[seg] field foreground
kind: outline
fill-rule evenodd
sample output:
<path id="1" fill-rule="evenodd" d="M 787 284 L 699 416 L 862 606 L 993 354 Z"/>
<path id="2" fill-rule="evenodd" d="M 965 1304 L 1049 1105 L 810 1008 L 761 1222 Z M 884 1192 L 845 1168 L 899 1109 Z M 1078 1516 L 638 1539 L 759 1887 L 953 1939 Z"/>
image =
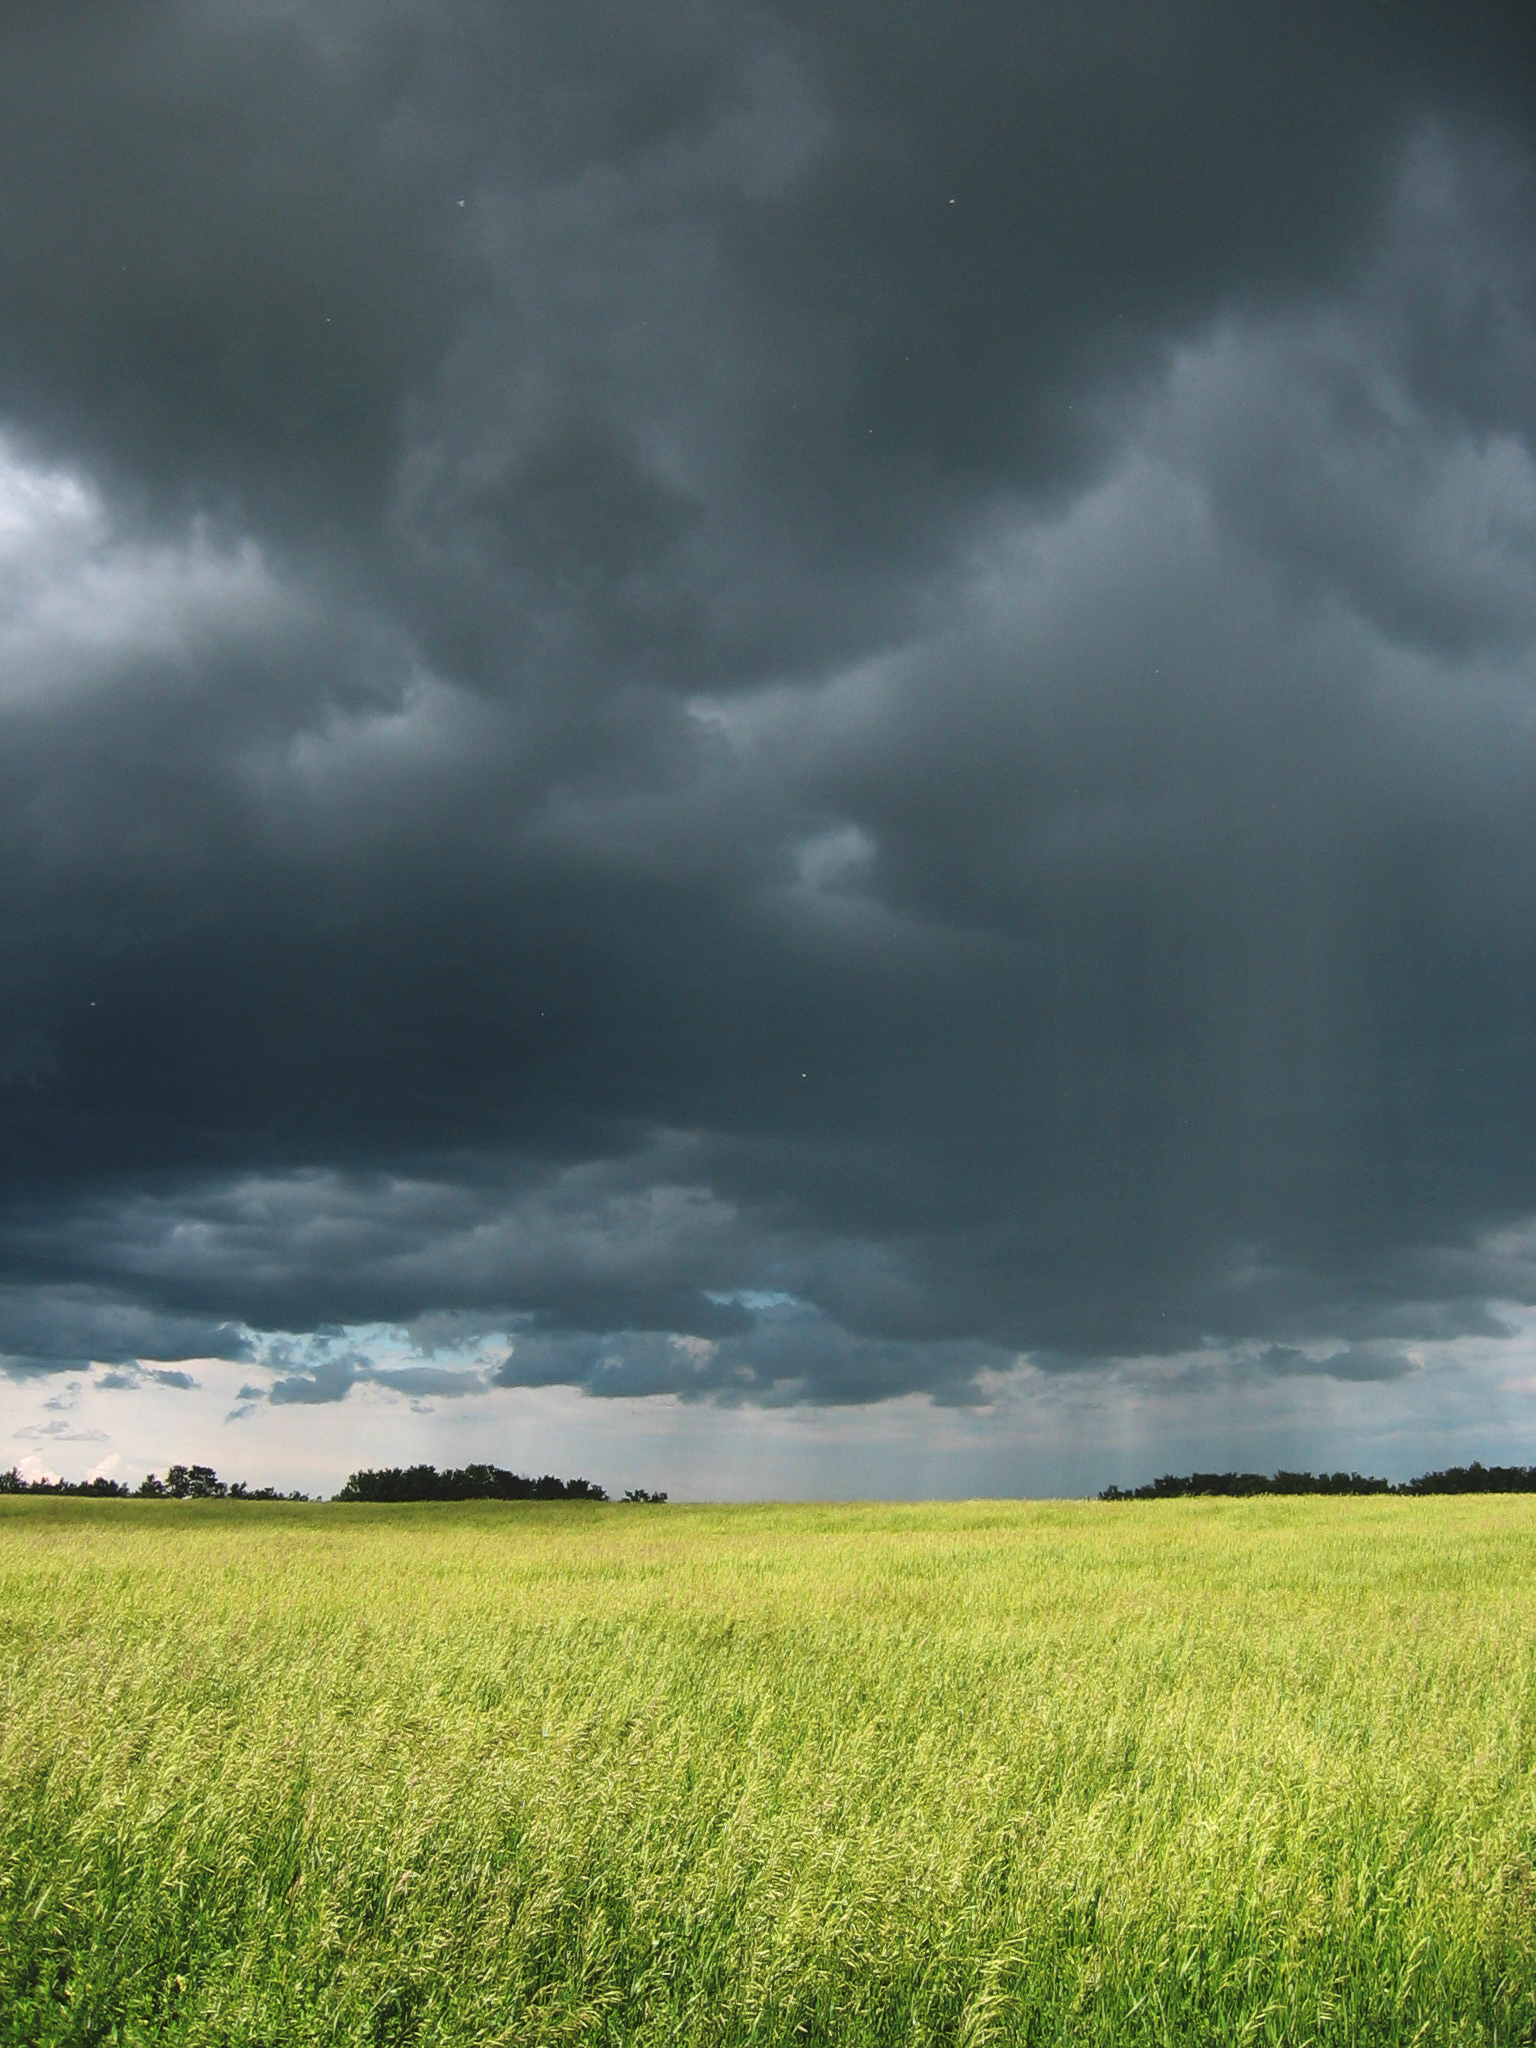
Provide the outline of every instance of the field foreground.
<path id="1" fill-rule="evenodd" d="M 0 2041 L 8 2043 L 1065 2042 L 1528 2042 L 1536 2040 L 1536 1499 L 746 1509 L 0 1502 Z"/>

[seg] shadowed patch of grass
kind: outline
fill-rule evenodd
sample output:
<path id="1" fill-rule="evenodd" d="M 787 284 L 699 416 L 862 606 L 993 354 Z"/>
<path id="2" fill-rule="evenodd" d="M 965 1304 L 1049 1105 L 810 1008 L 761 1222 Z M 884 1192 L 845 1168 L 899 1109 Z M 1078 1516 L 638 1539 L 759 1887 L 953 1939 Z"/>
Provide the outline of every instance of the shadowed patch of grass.
<path id="1" fill-rule="evenodd" d="M 1536 1499 L 744 1509 L 0 1502 L 0 2041 L 20 2043 L 1035 2042 L 1501 2042 L 1536 2041 Z"/>

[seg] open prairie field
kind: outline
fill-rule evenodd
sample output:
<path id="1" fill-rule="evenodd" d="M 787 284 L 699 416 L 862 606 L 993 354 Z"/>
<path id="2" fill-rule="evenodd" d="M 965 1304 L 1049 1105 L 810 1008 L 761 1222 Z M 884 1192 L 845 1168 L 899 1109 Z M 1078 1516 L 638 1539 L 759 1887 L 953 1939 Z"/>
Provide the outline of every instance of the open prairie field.
<path id="1" fill-rule="evenodd" d="M 1075 2042 L 1516 2043 L 1536 2037 L 1536 1500 L 1497 1498 L 820 1508 L 415 1507 L 0 1501 L 0 2038 L 9 2043 Z"/>

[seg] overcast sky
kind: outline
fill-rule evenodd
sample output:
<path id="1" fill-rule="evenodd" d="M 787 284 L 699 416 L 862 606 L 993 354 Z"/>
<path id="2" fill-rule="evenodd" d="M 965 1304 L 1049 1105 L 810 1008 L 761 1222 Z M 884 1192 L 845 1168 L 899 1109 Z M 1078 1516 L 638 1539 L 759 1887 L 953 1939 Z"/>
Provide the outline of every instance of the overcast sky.
<path id="1" fill-rule="evenodd" d="M 441 0 L 8 0 L 0 44 L 0 1461 L 77 1477 L 203 1457 L 229 1475 L 329 1491 L 357 1464 L 471 1458 L 701 1495 L 1078 1492 L 1201 1463 L 1413 1471 L 1466 1458 L 1536 1461 L 1536 13 L 1469 0 L 1047 0 L 1041 5 Z"/>

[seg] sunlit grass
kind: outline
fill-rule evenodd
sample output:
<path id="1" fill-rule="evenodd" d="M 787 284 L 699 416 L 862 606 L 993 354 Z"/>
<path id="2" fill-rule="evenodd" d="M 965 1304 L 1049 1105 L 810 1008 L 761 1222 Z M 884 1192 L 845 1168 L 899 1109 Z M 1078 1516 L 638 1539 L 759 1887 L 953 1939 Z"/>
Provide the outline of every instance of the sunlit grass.
<path id="1" fill-rule="evenodd" d="M 0 2037 L 5 2042 L 1451 2042 L 1536 2040 L 1536 1499 L 873 1508 L 320 1507 L 19 1501 L 0 1503 Z"/>

